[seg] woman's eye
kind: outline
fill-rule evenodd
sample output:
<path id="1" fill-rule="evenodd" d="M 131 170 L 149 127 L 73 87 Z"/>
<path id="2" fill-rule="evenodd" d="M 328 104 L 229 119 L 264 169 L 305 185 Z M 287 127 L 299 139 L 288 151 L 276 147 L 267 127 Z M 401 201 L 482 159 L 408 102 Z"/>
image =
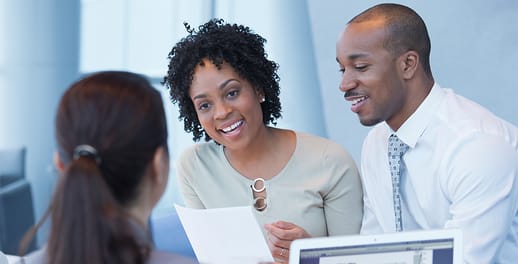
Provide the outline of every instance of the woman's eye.
<path id="1" fill-rule="evenodd" d="M 199 103 L 198 109 L 201 110 L 206 110 L 209 106 L 209 104 L 207 103 L 201 103 L 200 105 Z"/>
<path id="2" fill-rule="evenodd" d="M 345 70 L 345 68 L 340 68 L 339 71 L 340 73 L 344 74 Z"/>
<path id="3" fill-rule="evenodd" d="M 233 90 L 229 92 L 228 92 L 227 96 L 230 97 L 234 97 L 238 95 L 238 91 L 237 90 Z"/>

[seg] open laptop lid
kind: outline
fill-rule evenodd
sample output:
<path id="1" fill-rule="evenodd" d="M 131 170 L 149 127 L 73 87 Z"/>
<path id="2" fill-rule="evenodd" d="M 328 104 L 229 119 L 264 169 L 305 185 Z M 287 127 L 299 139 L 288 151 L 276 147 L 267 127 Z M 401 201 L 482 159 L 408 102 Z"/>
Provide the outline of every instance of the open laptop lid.
<path id="1" fill-rule="evenodd" d="M 462 247 L 462 232 L 458 229 L 439 229 L 433 230 L 408 231 L 404 232 L 379 234 L 373 235 L 359 235 L 313 238 L 294 240 L 290 247 L 290 264 L 374 264 L 399 263 L 404 264 L 408 263 L 437 264 L 459 264 L 463 263 Z"/>

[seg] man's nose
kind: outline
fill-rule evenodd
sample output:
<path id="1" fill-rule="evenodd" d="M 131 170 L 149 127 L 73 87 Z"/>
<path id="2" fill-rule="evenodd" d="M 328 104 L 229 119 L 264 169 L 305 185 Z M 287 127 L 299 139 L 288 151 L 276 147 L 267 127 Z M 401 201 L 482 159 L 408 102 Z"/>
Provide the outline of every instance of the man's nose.
<path id="1" fill-rule="evenodd" d="M 342 78 L 340 83 L 339 86 L 340 91 L 345 92 L 346 92 L 357 87 L 357 82 L 353 74 L 351 73 L 344 72 L 342 75 Z"/>

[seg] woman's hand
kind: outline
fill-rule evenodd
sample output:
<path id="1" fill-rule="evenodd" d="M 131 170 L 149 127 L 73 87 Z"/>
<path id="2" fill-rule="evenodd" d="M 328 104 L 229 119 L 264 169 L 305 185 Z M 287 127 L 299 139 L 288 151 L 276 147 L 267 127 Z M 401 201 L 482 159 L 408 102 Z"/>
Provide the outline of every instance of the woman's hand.
<path id="1" fill-rule="evenodd" d="M 278 221 L 273 223 L 264 225 L 267 232 L 267 242 L 273 257 L 277 263 L 288 263 L 289 257 L 289 249 L 292 241 L 296 239 L 303 238 L 307 238 L 311 236 L 302 228 L 292 223 L 283 221 Z"/>

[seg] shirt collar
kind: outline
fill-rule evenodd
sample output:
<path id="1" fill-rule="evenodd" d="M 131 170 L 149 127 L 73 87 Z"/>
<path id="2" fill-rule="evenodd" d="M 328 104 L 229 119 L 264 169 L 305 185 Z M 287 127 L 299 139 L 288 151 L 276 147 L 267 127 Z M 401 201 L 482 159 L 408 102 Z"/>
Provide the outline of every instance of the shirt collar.
<path id="1" fill-rule="evenodd" d="M 430 92 L 416 110 L 400 127 L 396 133 L 385 123 L 389 130 L 389 136 L 392 134 L 396 134 L 399 139 L 410 147 L 414 148 L 419 138 L 424 132 L 430 123 L 434 113 L 438 107 L 439 104 L 443 99 L 445 95 L 444 90 L 435 82 Z"/>

